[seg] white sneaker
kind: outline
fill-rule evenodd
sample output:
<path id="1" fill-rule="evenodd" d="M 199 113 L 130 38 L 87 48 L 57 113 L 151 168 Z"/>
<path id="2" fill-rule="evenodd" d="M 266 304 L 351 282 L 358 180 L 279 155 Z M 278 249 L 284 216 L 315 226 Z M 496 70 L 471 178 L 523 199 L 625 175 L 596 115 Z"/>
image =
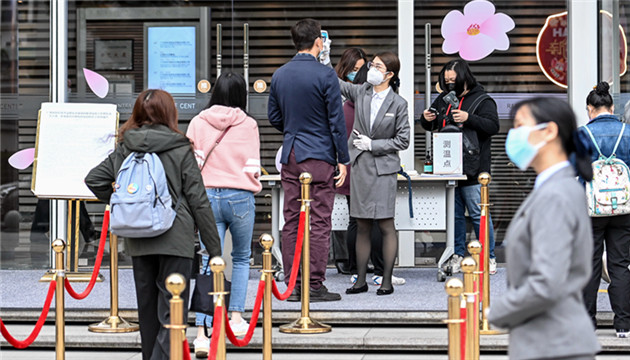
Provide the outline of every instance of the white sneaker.
<path id="1" fill-rule="evenodd" d="M 193 343 L 194 347 L 195 357 L 199 359 L 204 359 L 208 358 L 208 354 L 210 345 L 209 344 L 210 342 L 208 338 L 202 339 L 196 338 Z"/>
<path id="2" fill-rule="evenodd" d="M 496 274 L 497 272 L 497 263 L 496 258 L 490 258 L 489 261 L 489 274 L 492 275 Z"/>
<path id="3" fill-rule="evenodd" d="M 459 255 L 455 254 L 451 256 L 451 258 L 443 265 L 446 267 L 450 266 L 451 268 L 452 274 L 459 273 L 461 272 L 461 262 L 463 259 L 463 257 Z"/>
<path id="4" fill-rule="evenodd" d="M 243 319 L 242 318 L 242 322 L 236 323 L 232 320 L 229 321 L 230 325 L 231 328 L 235 336 L 241 336 L 246 335 L 247 332 L 249 328 L 249 326 L 248 322 Z"/>
<path id="5" fill-rule="evenodd" d="M 407 281 L 403 278 L 397 277 L 392 275 L 392 285 L 404 285 Z M 373 277 L 372 275 L 372 285 L 380 286 L 382 283 L 383 276 L 374 275 Z"/>
<path id="6" fill-rule="evenodd" d="M 358 278 L 358 275 L 357 274 L 353 274 L 351 277 L 351 283 L 354 284 L 355 284 Z"/>

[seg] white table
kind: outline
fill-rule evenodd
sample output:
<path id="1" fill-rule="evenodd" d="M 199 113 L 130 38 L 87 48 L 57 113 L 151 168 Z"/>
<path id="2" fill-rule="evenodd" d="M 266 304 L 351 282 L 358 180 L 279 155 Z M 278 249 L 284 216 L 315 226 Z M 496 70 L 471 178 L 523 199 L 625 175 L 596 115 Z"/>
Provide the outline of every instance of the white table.
<path id="1" fill-rule="evenodd" d="M 467 179 L 464 175 L 421 175 L 411 175 L 414 217 L 410 219 L 407 179 L 399 175 L 399 181 L 396 199 L 396 209 L 395 220 L 396 228 L 399 232 L 399 266 L 408 267 L 415 267 L 415 239 L 414 232 L 418 230 L 437 230 L 446 232 L 446 248 L 438 262 L 438 280 L 443 281 L 442 266 L 454 252 L 454 197 L 457 181 Z M 273 255 L 281 265 L 282 257 L 280 249 L 280 231 L 284 223 L 284 219 L 281 215 L 284 201 L 280 175 L 265 175 L 260 178 L 261 182 L 266 182 L 271 186 L 272 198 L 272 235 L 275 241 L 272 250 Z M 332 231 L 346 231 L 349 220 L 348 207 L 345 197 L 341 195 L 336 195 L 332 216 Z"/>

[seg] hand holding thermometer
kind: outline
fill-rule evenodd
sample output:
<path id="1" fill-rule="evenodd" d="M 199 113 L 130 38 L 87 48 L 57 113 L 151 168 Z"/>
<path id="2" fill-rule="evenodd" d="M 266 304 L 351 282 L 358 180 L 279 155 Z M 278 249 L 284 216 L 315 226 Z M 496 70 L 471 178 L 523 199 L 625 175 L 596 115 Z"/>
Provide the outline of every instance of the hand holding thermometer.
<path id="1" fill-rule="evenodd" d="M 359 130 L 353 129 L 352 131 L 355 136 L 359 137 L 361 134 L 357 131 Z"/>

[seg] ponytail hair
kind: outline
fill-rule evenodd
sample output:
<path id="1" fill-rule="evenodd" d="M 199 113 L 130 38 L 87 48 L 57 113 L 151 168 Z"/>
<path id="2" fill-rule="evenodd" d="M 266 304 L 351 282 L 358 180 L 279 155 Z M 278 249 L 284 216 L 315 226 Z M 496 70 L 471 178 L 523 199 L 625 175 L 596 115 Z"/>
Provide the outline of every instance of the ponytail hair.
<path id="1" fill-rule="evenodd" d="M 542 97 L 531 98 L 518 103 L 512 108 L 511 117 L 513 118 L 520 108 L 527 107 L 530 111 L 537 124 L 555 122 L 558 128 L 558 136 L 561 141 L 562 147 L 568 157 L 573 160 L 572 163 L 578 175 L 583 179 L 587 181 L 591 181 L 593 177 L 591 163 L 591 152 L 590 141 L 578 132 L 575 114 L 567 102 L 557 99 Z"/>

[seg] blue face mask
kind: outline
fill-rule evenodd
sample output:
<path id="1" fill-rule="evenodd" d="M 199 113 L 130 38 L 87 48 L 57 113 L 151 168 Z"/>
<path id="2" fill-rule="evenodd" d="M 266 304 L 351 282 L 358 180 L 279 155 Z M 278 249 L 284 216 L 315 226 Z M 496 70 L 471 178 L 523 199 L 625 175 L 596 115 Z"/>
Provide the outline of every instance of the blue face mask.
<path id="1" fill-rule="evenodd" d="M 546 128 L 547 123 L 534 126 L 523 126 L 509 130 L 507 137 L 505 146 L 506 152 L 509 158 L 521 171 L 525 171 L 529 166 L 537 154 L 540 148 L 547 144 L 545 140 L 535 145 L 529 144 L 528 137 L 532 131 L 539 130 Z"/>
<path id="2" fill-rule="evenodd" d="M 348 73 L 346 77 L 347 77 L 347 78 L 350 82 L 354 82 L 355 77 L 357 73 L 357 71 L 353 71 L 353 72 Z"/>

